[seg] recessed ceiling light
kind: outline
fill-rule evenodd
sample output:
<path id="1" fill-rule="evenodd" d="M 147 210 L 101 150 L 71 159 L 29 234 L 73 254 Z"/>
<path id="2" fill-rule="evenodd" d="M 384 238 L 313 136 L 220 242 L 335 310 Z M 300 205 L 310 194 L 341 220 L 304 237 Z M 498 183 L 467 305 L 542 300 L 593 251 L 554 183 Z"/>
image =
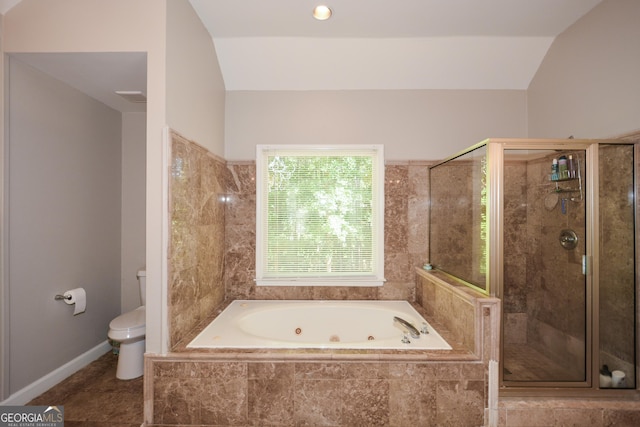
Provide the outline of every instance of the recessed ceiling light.
<path id="1" fill-rule="evenodd" d="M 330 18 L 332 14 L 332 11 L 328 6 L 324 5 L 319 5 L 314 8 L 313 13 L 314 18 L 318 20 L 326 20 Z"/>

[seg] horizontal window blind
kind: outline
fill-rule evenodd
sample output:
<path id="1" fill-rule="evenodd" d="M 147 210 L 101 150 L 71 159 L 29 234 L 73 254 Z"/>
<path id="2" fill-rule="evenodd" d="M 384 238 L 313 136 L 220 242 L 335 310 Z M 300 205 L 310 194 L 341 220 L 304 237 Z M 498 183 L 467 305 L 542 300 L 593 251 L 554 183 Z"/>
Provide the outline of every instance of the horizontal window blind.
<path id="1" fill-rule="evenodd" d="M 375 278 L 381 276 L 380 250 L 381 216 L 379 152 L 376 148 L 325 148 L 321 149 L 278 148 L 262 150 L 259 183 L 260 198 L 258 220 L 263 229 L 258 233 L 262 239 L 257 250 L 262 258 L 257 264 L 257 276 L 264 279 L 275 278 Z"/>

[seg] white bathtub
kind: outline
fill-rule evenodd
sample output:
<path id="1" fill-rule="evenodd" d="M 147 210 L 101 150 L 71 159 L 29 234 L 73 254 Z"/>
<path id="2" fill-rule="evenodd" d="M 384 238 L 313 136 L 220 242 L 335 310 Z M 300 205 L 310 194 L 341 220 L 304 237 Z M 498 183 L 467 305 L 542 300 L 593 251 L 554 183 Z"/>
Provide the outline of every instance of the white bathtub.
<path id="1" fill-rule="evenodd" d="M 422 349 L 445 350 L 452 348 L 407 301 L 291 301 L 235 300 L 197 336 L 188 344 L 187 348 L 303 348 L 342 349 Z M 402 318 L 420 330 L 425 326 L 430 333 L 421 333 L 419 338 L 412 338 L 405 327 L 394 321 L 395 316 Z M 406 343 L 401 341 L 406 334 L 410 342 Z"/>

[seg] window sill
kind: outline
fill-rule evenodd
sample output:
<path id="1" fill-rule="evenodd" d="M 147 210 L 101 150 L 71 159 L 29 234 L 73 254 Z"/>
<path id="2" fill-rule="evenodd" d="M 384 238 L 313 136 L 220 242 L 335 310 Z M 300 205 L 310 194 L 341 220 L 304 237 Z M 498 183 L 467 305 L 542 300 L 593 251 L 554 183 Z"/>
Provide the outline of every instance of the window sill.
<path id="1" fill-rule="evenodd" d="M 385 279 L 371 278 L 356 279 L 350 278 L 328 279 L 306 279 L 294 278 L 288 279 L 279 278 L 275 279 L 255 279 L 256 285 L 259 286 L 321 286 L 334 287 L 338 286 L 349 287 L 378 287 L 383 286 Z"/>

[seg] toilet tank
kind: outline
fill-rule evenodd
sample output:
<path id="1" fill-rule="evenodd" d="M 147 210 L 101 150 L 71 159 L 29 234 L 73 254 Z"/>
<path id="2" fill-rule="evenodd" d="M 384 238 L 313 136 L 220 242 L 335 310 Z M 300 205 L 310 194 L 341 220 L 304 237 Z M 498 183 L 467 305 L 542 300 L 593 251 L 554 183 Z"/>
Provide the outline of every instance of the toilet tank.
<path id="1" fill-rule="evenodd" d="M 144 270 L 140 270 L 137 272 L 137 276 L 139 283 L 141 299 L 142 306 L 146 305 L 146 271 Z"/>

